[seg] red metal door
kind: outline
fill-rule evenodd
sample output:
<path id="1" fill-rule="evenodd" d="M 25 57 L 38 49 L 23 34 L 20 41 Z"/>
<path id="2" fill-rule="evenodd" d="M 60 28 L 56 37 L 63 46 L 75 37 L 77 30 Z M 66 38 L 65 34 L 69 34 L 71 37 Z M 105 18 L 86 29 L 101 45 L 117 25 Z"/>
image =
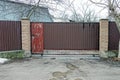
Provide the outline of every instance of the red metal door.
<path id="1" fill-rule="evenodd" d="M 43 24 L 41 23 L 31 23 L 32 39 L 32 53 L 43 53 Z"/>

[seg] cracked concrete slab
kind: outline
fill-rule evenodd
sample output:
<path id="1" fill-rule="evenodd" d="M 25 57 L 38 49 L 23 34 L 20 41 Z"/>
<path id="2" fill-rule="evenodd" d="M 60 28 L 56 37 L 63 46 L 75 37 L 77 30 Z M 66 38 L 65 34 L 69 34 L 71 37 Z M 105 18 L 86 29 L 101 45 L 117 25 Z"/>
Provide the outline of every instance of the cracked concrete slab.
<path id="1" fill-rule="evenodd" d="M 98 57 L 97 59 L 94 57 L 89 59 L 87 58 L 82 58 L 78 56 L 73 58 L 73 56 L 59 57 L 49 57 L 43 56 L 42 58 L 40 57 L 34 58 L 30 58 L 27 60 L 17 60 L 10 63 L 5 64 L 1 65 L 0 66 L 0 80 L 119 80 L 120 78 L 120 68 L 119 66 L 120 64 L 118 64 L 115 67 L 116 63 L 112 64 L 109 62 L 104 61 L 99 59 Z"/>

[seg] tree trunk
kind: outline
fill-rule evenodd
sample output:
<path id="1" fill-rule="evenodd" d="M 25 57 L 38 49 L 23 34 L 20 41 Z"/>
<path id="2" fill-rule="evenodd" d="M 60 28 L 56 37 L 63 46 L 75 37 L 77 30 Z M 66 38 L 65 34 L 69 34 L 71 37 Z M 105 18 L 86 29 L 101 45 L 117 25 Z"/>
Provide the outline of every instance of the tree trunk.
<path id="1" fill-rule="evenodd" d="M 119 47 L 118 54 L 118 58 L 120 58 L 120 38 L 119 40 Z"/>
<path id="2" fill-rule="evenodd" d="M 119 31 L 120 34 L 120 16 L 115 16 L 115 21 L 117 25 L 117 27 Z M 120 38 L 119 40 L 119 47 L 118 54 L 118 58 L 120 58 Z"/>

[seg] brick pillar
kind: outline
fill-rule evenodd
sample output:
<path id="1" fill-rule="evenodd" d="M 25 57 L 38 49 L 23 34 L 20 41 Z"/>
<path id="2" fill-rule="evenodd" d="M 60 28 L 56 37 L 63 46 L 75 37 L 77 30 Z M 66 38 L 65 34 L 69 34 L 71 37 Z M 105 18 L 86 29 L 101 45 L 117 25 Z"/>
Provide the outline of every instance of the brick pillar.
<path id="1" fill-rule="evenodd" d="M 25 18 L 21 20 L 21 29 L 22 33 L 21 31 L 22 35 L 22 50 L 26 51 L 25 52 L 25 57 L 30 57 L 31 55 L 31 47 L 30 43 L 31 45 L 30 38 L 30 23 L 29 19 L 28 19 Z"/>
<path id="2" fill-rule="evenodd" d="M 100 22 L 100 31 L 99 44 L 99 50 L 102 51 L 108 51 L 108 28 L 109 24 L 108 26 L 108 20 L 106 19 L 101 19 Z"/>

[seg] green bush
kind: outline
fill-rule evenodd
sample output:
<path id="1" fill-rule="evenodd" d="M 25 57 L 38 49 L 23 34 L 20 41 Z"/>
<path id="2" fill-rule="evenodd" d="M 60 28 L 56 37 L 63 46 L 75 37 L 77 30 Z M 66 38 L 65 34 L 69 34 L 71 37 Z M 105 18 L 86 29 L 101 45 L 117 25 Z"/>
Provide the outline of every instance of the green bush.
<path id="1" fill-rule="evenodd" d="M 112 52 L 116 54 L 116 57 L 118 57 L 118 50 L 113 50 Z"/>
<path id="2" fill-rule="evenodd" d="M 6 51 L 0 52 L 0 57 L 2 58 L 15 59 L 20 59 L 24 58 L 24 51 L 22 50 L 19 50 L 15 51 Z"/>
<path id="3" fill-rule="evenodd" d="M 118 56 L 118 51 L 116 50 L 111 50 L 113 51 L 108 51 L 106 52 L 108 56 L 108 58 L 113 58 Z"/>

